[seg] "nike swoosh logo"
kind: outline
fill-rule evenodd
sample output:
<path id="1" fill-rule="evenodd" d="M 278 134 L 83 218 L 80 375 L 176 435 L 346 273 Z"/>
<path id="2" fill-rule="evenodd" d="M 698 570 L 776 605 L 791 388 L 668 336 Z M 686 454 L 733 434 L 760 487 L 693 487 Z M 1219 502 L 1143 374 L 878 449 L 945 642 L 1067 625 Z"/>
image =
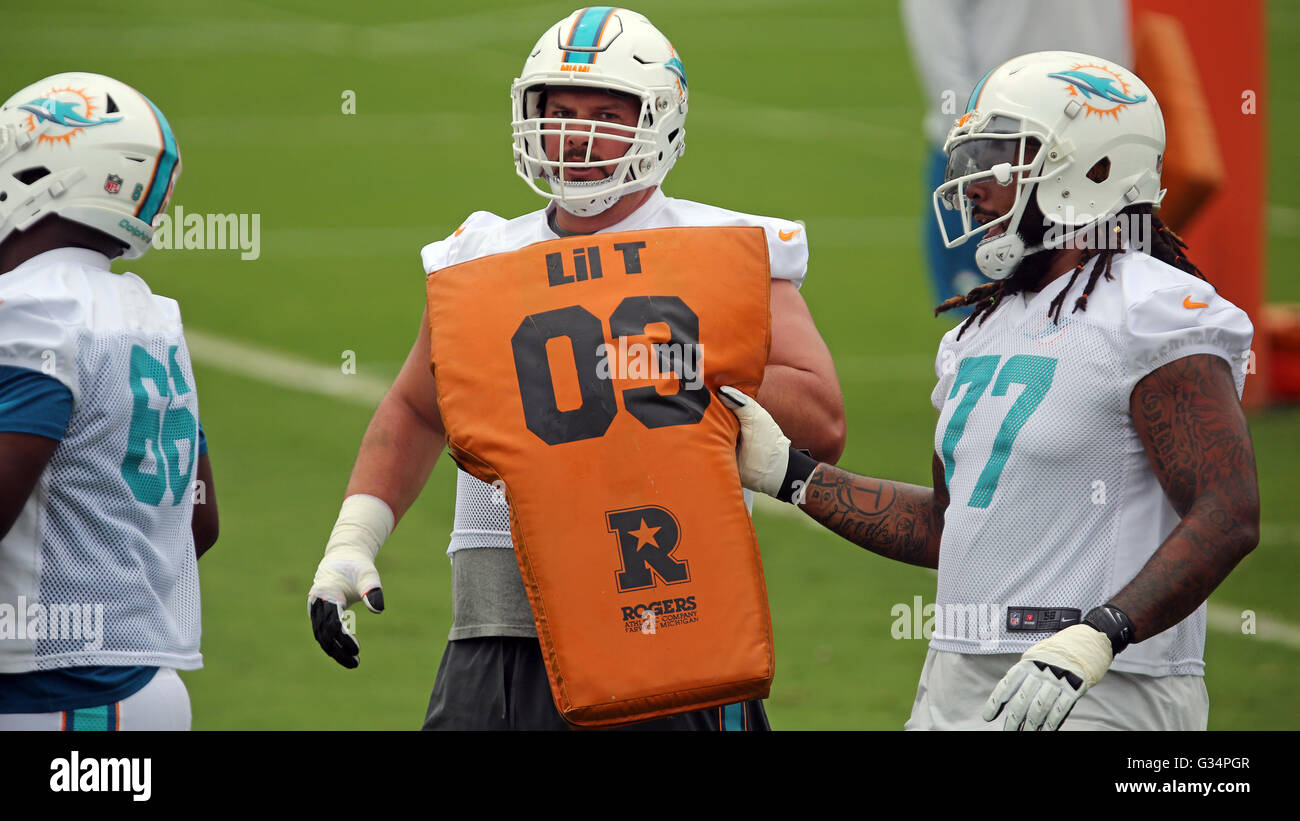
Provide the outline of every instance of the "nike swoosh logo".
<path id="1" fill-rule="evenodd" d="M 1196 302 L 1192 301 L 1190 296 L 1185 296 L 1183 303 L 1183 307 L 1187 309 L 1196 309 L 1208 307 L 1207 303 Z"/>
<path id="2" fill-rule="evenodd" d="M 795 229 L 791 231 L 778 230 L 778 235 L 782 241 L 788 241 L 795 237 L 802 229 Z"/>

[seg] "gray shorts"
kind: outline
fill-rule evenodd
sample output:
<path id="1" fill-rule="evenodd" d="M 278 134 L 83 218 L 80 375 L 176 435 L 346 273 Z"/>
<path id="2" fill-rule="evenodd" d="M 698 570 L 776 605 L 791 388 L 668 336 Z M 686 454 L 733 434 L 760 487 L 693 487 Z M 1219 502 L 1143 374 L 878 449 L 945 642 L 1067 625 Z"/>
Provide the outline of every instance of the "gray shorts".
<path id="1" fill-rule="evenodd" d="M 576 728 L 566 722 L 555 707 L 538 640 L 534 638 L 491 636 L 450 641 L 441 662 L 422 730 L 568 730 Z M 762 702 L 756 700 L 684 713 L 620 728 L 624 730 L 673 731 L 765 730 L 769 728 Z"/>
<path id="2" fill-rule="evenodd" d="M 1206 730 L 1208 719 L 1208 695 L 1202 675 L 1147 676 L 1111 670 L 1092 688 L 1081 697 L 1062 726 L 1061 730 Z M 929 649 L 925 660 L 911 716 L 905 725 L 906 730 L 1002 730 L 1006 711 L 990 723 L 982 719 L 983 706 L 998 682 L 1021 658 L 1015 654 L 963 654 Z"/>

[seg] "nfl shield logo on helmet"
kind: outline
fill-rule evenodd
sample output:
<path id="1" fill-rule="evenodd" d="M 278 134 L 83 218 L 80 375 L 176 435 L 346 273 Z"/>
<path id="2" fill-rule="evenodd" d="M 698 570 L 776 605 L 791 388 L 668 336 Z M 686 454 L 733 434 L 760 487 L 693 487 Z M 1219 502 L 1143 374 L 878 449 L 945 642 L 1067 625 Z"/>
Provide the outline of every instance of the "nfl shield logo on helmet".
<path id="1" fill-rule="evenodd" d="M 115 195 L 120 192 L 123 179 L 116 175 L 110 173 L 105 181 L 104 188 L 107 193 Z"/>

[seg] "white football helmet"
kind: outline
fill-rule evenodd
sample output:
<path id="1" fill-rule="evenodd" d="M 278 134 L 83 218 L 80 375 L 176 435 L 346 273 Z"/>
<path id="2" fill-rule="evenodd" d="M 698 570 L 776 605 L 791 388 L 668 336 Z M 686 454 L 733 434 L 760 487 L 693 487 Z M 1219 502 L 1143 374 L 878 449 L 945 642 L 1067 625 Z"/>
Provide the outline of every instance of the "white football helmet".
<path id="1" fill-rule="evenodd" d="M 1115 63 L 1080 53 L 1051 51 L 1016 56 L 989 72 L 973 91 L 965 113 L 955 122 L 943 148 L 949 159 L 944 183 L 934 191 L 933 202 L 946 247 L 954 247 L 996 225 L 1005 224 L 1004 232 L 981 240 L 975 254 L 979 269 L 991 279 L 1006 279 L 1024 257 L 1048 248 L 1058 248 L 1128 206 L 1145 203 L 1158 207 L 1165 193 L 1159 186 L 1165 139 L 1164 119 L 1153 93 L 1135 74 Z M 1011 210 L 981 225 L 975 223 L 973 205 L 966 193 L 970 185 L 988 180 L 1017 187 Z M 1047 222 L 1043 243 L 1028 248 L 1018 231 L 1031 191 Z M 941 206 L 961 212 L 963 234 L 950 238 L 939 210 Z M 1109 159 L 1108 174 L 1103 166 L 1090 179 L 1089 171 L 1103 159 Z"/>
<path id="2" fill-rule="evenodd" d="M 594 216 L 606 210 L 626 194 L 660 184 L 683 151 L 688 94 L 685 70 L 671 43 L 643 15 L 624 9 L 609 7 L 582 8 L 548 29 L 535 46 L 511 89 L 513 148 L 517 172 L 533 190 L 576 216 Z M 633 95 L 641 104 L 636 127 L 572 118 L 544 118 L 542 109 L 546 87 L 588 88 Z M 627 143 L 628 148 L 608 178 L 584 181 L 568 179 L 564 171 L 611 165 L 610 160 L 592 161 L 591 150 L 598 132 L 600 139 Z M 563 146 L 565 137 L 575 133 L 587 138 L 587 154 L 583 161 L 565 161 L 563 149 L 555 159 L 547 158 L 541 139 L 544 132 Z M 548 191 L 538 186 L 537 178 L 546 180 Z"/>
<path id="3" fill-rule="evenodd" d="M 55 214 L 106 233 L 126 245 L 125 258 L 141 257 L 153 239 L 155 218 L 166 208 L 182 164 L 173 131 L 161 111 L 141 93 L 121 82 L 102 75 L 76 72 L 54 75 L 25 88 L 0 105 L 0 243 L 16 230 L 25 230 L 46 215 Z"/>

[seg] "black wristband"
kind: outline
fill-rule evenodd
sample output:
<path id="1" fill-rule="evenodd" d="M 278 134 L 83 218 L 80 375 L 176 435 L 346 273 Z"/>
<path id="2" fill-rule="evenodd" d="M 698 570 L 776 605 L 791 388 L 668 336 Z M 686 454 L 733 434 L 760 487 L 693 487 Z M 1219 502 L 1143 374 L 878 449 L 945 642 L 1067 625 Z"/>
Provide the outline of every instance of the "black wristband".
<path id="1" fill-rule="evenodd" d="M 1082 622 L 1105 634 L 1111 642 L 1113 656 L 1116 656 L 1132 642 L 1135 631 L 1134 625 L 1126 614 L 1112 605 L 1106 604 L 1093 609 L 1083 618 Z"/>
<path id="2" fill-rule="evenodd" d="M 776 497 L 780 501 L 791 502 L 799 491 L 805 487 L 809 478 L 821 462 L 811 457 L 809 451 L 797 449 L 790 447 L 789 456 L 786 473 Z"/>

